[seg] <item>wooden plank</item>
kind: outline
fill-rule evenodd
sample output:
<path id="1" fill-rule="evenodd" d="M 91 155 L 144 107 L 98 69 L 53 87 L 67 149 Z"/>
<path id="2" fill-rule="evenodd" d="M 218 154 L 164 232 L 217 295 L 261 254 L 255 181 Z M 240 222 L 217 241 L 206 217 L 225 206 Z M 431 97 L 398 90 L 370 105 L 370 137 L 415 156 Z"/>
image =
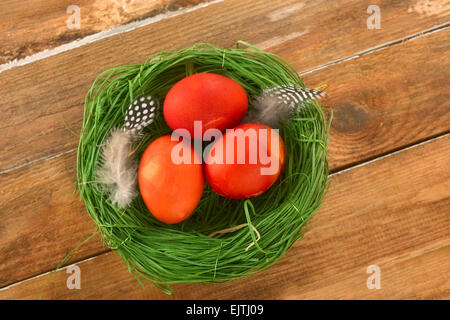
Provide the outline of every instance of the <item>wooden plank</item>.
<path id="1" fill-rule="evenodd" d="M 167 296 L 150 285 L 143 289 L 128 272 L 122 261 L 115 253 L 111 252 L 77 264 L 81 272 L 81 290 L 68 290 L 66 283 L 68 276 L 66 268 L 55 273 L 51 280 L 45 284 L 49 276 L 43 275 L 20 283 L 5 289 L 0 289 L 0 299 L 36 299 L 42 295 L 42 299 L 199 299 L 210 299 L 209 293 L 213 294 L 212 298 L 225 299 L 229 298 L 248 299 L 386 299 L 437 299 L 448 300 L 450 296 L 450 278 L 445 276 L 450 268 L 450 245 L 404 260 L 391 263 L 383 263 L 379 265 L 381 273 L 381 288 L 368 290 L 366 283 L 369 276 L 366 265 L 348 274 L 340 274 L 332 279 L 328 279 L 300 287 L 293 283 L 288 284 L 285 278 L 280 285 L 284 289 L 283 294 L 277 295 L 267 288 L 279 287 L 280 283 L 272 281 L 262 290 L 246 296 L 241 294 L 242 288 L 233 289 L 240 280 L 233 281 L 228 284 L 208 285 L 194 284 L 176 285 L 173 296 Z M 254 280 L 245 279 L 249 286 L 253 285 Z M 197 293 L 198 288 L 202 289 L 202 293 Z M 225 292 L 222 291 L 225 286 Z"/>
<path id="2" fill-rule="evenodd" d="M 25 2 L 17 0 L 3 0 L 0 4 L 0 44 L 0 65 L 15 59 L 21 59 L 41 51 L 52 48 L 82 38 L 86 36 L 137 20 L 155 16 L 166 12 L 194 6 L 206 0 L 107 0 L 96 1 L 86 0 L 75 1 L 69 0 L 39 0 Z M 73 23 L 66 22 L 75 12 L 67 9 L 73 5 L 77 5 L 80 11 L 80 28 L 72 28 Z"/>
<path id="3" fill-rule="evenodd" d="M 380 272 L 380 289 L 367 289 L 367 279 L 372 273 L 371 271 L 367 272 L 367 267 L 364 266 L 346 275 L 340 275 L 331 279 L 325 283 L 316 283 L 308 288 L 304 292 L 296 291 L 292 297 L 288 295 L 282 298 L 291 299 L 429 299 L 435 299 L 448 300 L 450 297 L 450 278 L 446 276 L 450 268 L 450 246 L 448 245 L 441 248 L 399 261 L 390 262 L 383 262 L 378 265 Z"/>
<path id="4" fill-rule="evenodd" d="M 3 242 L 0 248 L 0 287 L 35 274 L 40 271 L 55 267 L 71 249 L 75 247 L 86 238 L 96 231 L 96 227 L 89 218 L 83 203 L 74 192 L 76 172 L 74 153 L 66 157 L 41 162 L 34 166 L 29 166 L 0 178 L 0 205 L 1 211 L 0 238 Z M 72 258 L 87 257 L 105 251 L 101 244 L 100 238 L 98 237 L 85 244 Z"/>
<path id="5" fill-rule="evenodd" d="M 442 89 L 448 75 L 448 64 L 441 58 L 448 45 L 443 40 L 449 32 L 441 31 L 421 38 L 317 71 L 306 75 L 305 79 L 316 86 L 326 79 L 330 79 L 330 96 L 327 103 L 335 108 L 335 117 L 331 133 L 330 154 L 330 165 L 333 170 L 377 153 L 383 153 L 406 144 L 419 140 L 448 129 L 450 118 L 448 96 Z M 1 176 L 0 183 L 0 217 L 7 216 L 3 225 L 5 230 L 11 230 L 0 237 L 4 248 L 0 255 L 15 256 L 0 266 L 0 286 L 4 286 L 25 278 L 54 268 L 66 254 L 93 231 L 93 225 L 76 196 L 71 194 L 75 181 L 75 151 L 66 155 L 16 170 Z M 81 250 L 73 259 L 79 259 L 90 256 L 102 250 L 100 242 L 92 240 L 92 247 Z M 16 242 L 28 243 L 41 249 L 25 255 L 15 255 Z M 420 56 L 423 61 L 419 70 L 416 66 L 408 67 L 406 61 L 417 58 L 417 53 L 422 47 L 427 47 L 426 56 Z M 48 195 L 64 186 L 66 192 L 58 195 L 56 205 Z M 29 219 L 30 223 L 24 228 L 14 220 L 19 211 L 23 220 Z M 382 90 L 377 82 L 366 79 L 381 79 L 389 84 L 390 91 Z M 64 233 L 68 221 L 74 221 L 73 225 L 79 232 Z M 370 120 L 362 123 L 359 110 Z M 35 188 L 33 184 L 26 184 L 31 180 L 40 187 Z M 52 217 L 52 224 L 47 226 L 48 217 Z M 64 220 L 60 214 L 61 209 L 65 211 Z M 23 199 L 18 198 L 18 194 L 23 194 Z M 360 71 L 365 76 L 358 76 Z M 28 265 L 26 269 L 19 266 Z"/>
<path id="6" fill-rule="evenodd" d="M 342 58 L 383 43 L 398 39 L 445 22 L 447 17 L 441 14 L 423 14 L 409 8 L 416 2 L 410 1 L 394 4 L 390 1 L 375 1 L 370 4 L 378 4 L 383 15 L 382 28 L 378 30 L 368 30 L 366 24 L 368 4 L 357 0 L 341 0 L 330 3 L 324 0 L 316 1 L 312 4 L 288 0 L 271 1 L 259 0 L 231 0 L 212 4 L 204 8 L 168 19 L 122 34 L 99 41 L 20 67 L 0 73 L 0 109 L 3 115 L 0 120 L 0 134 L 2 141 L 0 160 L 0 172 L 60 153 L 75 147 L 79 141 L 66 127 L 64 123 L 79 133 L 84 96 L 94 79 L 102 70 L 116 65 L 142 63 L 149 55 L 162 49 L 169 50 L 182 48 L 200 41 L 210 42 L 226 47 L 232 46 L 237 40 L 243 39 L 278 54 L 290 62 L 297 70 L 302 71 Z M 443 54 L 441 73 L 432 75 L 442 79 L 448 69 L 448 55 Z M 447 41 L 443 41 L 437 48 L 441 52 L 447 48 Z M 326 83 L 331 80 L 325 73 L 318 83 Z M 420 61 L 426 61 L 428 52 L 421 49 L 423 56 Z M 437 127 L 433 134 L 441 132 L 443 128 Z M 410 63 L 409 70 L 415 68 L 416 64 Z M 414 142 L 424 137 L 414 137 Z"/>
<path id="7" fill-rule="evenodd" d="M 334 110 L 329 151 L 329 159 L 333 169 L 337 170 L 397 149 L 449 131 L 450 127 L 450 81 L 450 57 L 447 53 L 450 49 L 450 44 L 447 40 L 450 36 L 450 28 L 440 32 L 432 34 L 355 59 L 305 75 L 304 79 L 315 87 L 325 82 L 329 85 L 327 89 L 328 97 L 322 103 L 332 106 Z"/>
<path id="8" fill-rule="evenodd" d="M 266 270 L 241 280 L 216 285 L 194 284 L 174 285 L 173 299 L 292 299 L 315 298 L 397 298 L 401 299 L 420 298 L 448 298 L 450 294 L 450 281 L 447 275 L 450 265 L 450 216 L 448 211 L 449 203 L 450 173 L 447 165 L 450 154 L 450 134 L 432 141 L 397 153 L 353 169 L 332 176 L 330 190 L 321 209 L 312 219 L 304 238 L 296 243 L 278 263 Z M 77 264 L 81 271 L 81 290 L 68 290 L 66 284 L 68 275 L 65 270 L 58 271 L 45 294 L 45 298 L 72 299 L 169 298 L 146 282 L 149 286 L 146 290 L 142 289 L 115 252 L 110 252 Z M 23 282 L 0 291 L 0 299 L 37 298 L 49 275 L 45 275 Z M 381 290 L 370 290 L 366 288 L 367 268 L 372 264 L 381 268 Z"/>

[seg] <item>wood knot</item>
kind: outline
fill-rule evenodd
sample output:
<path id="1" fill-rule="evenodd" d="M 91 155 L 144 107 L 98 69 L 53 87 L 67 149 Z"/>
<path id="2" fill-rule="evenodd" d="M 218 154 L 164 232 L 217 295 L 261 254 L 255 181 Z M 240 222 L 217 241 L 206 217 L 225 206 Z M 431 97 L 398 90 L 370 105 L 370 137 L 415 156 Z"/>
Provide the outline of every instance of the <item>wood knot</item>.
<path id="1" fill-rule="evenodd" d="M 335 109 L 334 116 L 332 124 L 333 128 L 340 132 L 347 133 L 352 133 L 364 130 L 370 121 L 370 116 L 368 112 L 362 107 L 351 104 L 344 104 Z"/>

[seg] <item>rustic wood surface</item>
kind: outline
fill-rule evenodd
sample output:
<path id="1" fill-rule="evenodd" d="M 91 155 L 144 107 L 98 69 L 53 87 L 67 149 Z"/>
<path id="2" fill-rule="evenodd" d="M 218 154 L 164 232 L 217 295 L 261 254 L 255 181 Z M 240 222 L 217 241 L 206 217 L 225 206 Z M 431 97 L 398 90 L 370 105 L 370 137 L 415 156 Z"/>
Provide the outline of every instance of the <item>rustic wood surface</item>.
<path id="1" fill-rule="evenodd" d="M 297 2 L 290 0 L 271 1 L 269 6 L 265 0 L 232 0 L 215 3 L 195 11 L 169 18 L 141 28 L 80 47 L 37 62 L 0 73 L 0 105 L 3 115 L 0 119 L 0 135 L 3 139 L 0 157 L 0 173 L 40 159 L 44 159 L 76 147 L 78 140 L 66 126 L 79 133 L 84 96 L 97 75 L 106 68 L 125 64 L 142 63 L 151 54 L 163 50 L 177 49 L 205 40 L 228 48 L 241 39 L 257 45 L 280 55 L 287 60 L 299 71 L 305 71 L 338 60 L 391 41 L 402 39 L 410 35 L 443 23 L 445 17 L 438 15 L 428 15 L 408 11 L 408 5 L 393 6 L 391 1 L 380 1 L 380 10 L 384 10 L 383 27 L 379 30 L 366 30 L 367 6 L 359 1 L 335 1 L 330 9 L 327 0 L 316 1 L 305 10 L 299 8 Z M 434 43 L 445 50 L 446 40 L 443 44 Z M 330 79 L 324 78 L 319 83 L 327 83 Z M 409 68 L 421 68 L 414 63 Z M 426 56 L 419 61 L 426 64 Z M 298 35 L 291 39 L 290 34 Z"/>
<path id="2" fill-rule="evenodd" d="M 441 73 L 443 52 L 449 45 L 443 40 L 449 32 L 448 31 L 431 34 L 403 44 L 394 46 L 305 75 L 304 80 L 315 86 L 327 78 L 329 97 L 324 102 L 334 107 L 334 118 L 332 126 L 329 150 L 330 168 L 335 171 L 341 168 L 413 143 L 448 130 L 450 119 L 448 96 L 443 85 L 447 74 Z M 7 257 L 7 263 L 0 265 L 0 285 L 7 285 L 24 278 L 30 274 L 35 275 L 54 267 L 74 245 L 90 235 L 96 229 L 85 212 L 84 205 L 73 192 L 75 181 L 75 150 L 63 155 L 6 173 L 0 181 L 0 209 L 2 213 L 4 230 L 11 230 L 3 236 L 3 245 L 0 251 L 1 255 Z M 75 255 L 73 259 L 80 259 L 94 255 L 104 250 L 100 241 L 92 241 Z M 424 61 L 419 70 L 405 62 L 419 54 L 422 47 L 428 47 L 427 53 L 420 56 Z M 420 80 L 425 74 L 433 84 L 427 94 L 421 94 L 430 88 Z M 380 88 L 373 78 L 382 79 L 390 84 L 389 88 Z M 30 246 L 53 248 L 49 250 L 28 252 Z M 24 265 L 28 265 L 27 270 L 19 267 Z M 444 66 L 448 70 L 450 66 L 448 62 Z M 410 83 L 406 88 L 405 79 Z M 18 249 L 17 242 L 23 243 Z"/>
<path id="3" fill-rule="evenodd" d="M 100 15 L 94 11 L 106 3 L 101 1 L 81 1 L 82 12 L 90 12 L 78 34 L 60 28 L 65 23 L 67 2 L 36 1 L 31 8 L 24 2 L 9 0 L 0 4 L 0 18 L 8 22 L 0 26 L 0 63 L 19 58 L 119 25 L 161 14 L 159 18 L 135 29 L 98 40 L 37 61 L 0 72 L 0 109 L 4 115 L 0 118 L 0 231 L 0 299 L 37 298 L 48 277 L 45 273 L 53 269 L 67 253 L 96 230 L 74 188 L 76 149 L 81 121 L 84 95 L 98 73 L 108 67 L 143 62 L 148 55 L 159 51 L 181 48 L 199 41 L 211 42 L 226 47 L 241 39 L 282 56 L 296 68 L 310 87 L 328 84 L 326 104 L 335 109 L 328 157 L 332 171 L 331 188 L 322 207 L 309 224 L 305 239 L 299 242 L 274 266 L 241 282 L 235 281 L 220 285 L 176 285 L 173 298 L 272 298 L 279 299 L 336 298 L 450 298 L 450 283 L 444 275 L 449 272 L 450 216 L 450 178 L 448 169 L 450 116 L 449 2 L 443 1 L 371 1 L 381 8 L 381 30 L 368 30 L 366 24 L 368 3 L 360 1 L 295 1 L 229 0 L 204 3 L 200 1 L 138 1 L 126 11 L 114 8 L 116 2 L 111 0 Z M 74 254 L 69 263 L 77 263 L 82 271 L 82 290 L 68 290 L 66 286 L 67 275 L 64 270 L 58 271 L 43 297 L 61 299 L 82 298 L 142 298 L 163 299 L 168 297 L 151 287 L 142 290 L 117 255 L 104 248 L 99 237 L 94 237 Z M 373 263 L 381 267 L 382 273 L 382 290 L 368 290 L 366 268 Z M 181 10 L 176 15 L 164 14 L 175 9 Z"/>
<path id="4" fill-rule="evenodd" d="M 67 0 L 37 0 L 31 1 L 9 0 L 2 0 L 0 6 L 0 64 L 15 60 L 24 58 L 33 54 L 62 45 L 98 32 L 107 30 L 113 27 L 165 14 L 165 15 L 197 5 L 207 0 L 84 0 L 77 1 Z M 80 14 L 80 28 L 68 28 L 73 24 L 71 18 L 75 12 L 70 8 L 74 5 L 78 6 Z"/>
<path id="5" fill-rule="evenodd" d="M 304 239 L 297 242 L 279 262 L 270 268 L 245 279 L 216 285 L 206 284 L 175 285 L 172 298 L 203 299 L 237 299 L 241 298 L 264 299 L 276 298 L 287 299 L 312 298 L 450 298 L 450 278 L 446 276 L 450 266 L 450 222 L 449 205 L 450 172 L 447 165 L 450 152 L 450 134 L 443 137 L 332 176 L 330 190 L 321 208 L 309 223 Z M 66 270 L 57 271 L 44 294 L 46 298 L 101 298 L 105 299 L 128 298 L 150 298 L 168 299 L 166 295 L 151 287 L 142 289 L 115 252 L 109 252 L 77 264 L 81 269 L 82 285 L 81 290 L 69 290 L 66 285 L 67 275 Z M 43 275 L 18 284 L 0 292 L 0 298 L 38 298 L 49 276 Z M 369 265 L 379 265 L 382 277 L 380 290 L 368 290 L 366 286 L 367 275 L 366 270 Z"/>

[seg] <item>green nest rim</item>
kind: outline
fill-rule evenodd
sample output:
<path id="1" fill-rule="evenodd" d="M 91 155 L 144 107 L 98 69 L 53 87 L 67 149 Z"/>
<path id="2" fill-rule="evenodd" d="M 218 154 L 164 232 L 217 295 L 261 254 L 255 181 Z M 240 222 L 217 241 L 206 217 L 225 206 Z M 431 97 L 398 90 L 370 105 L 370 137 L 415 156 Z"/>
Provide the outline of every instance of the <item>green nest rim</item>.
<path id="1" fill-rule="evenodd" d="M 118 252 L 130 271 L 139 280 L 143 277 L 168 294 L 172 292 L 171 283 L 222 282 L 246 276 L 265 269 L 280 259 L 296 240 L 302 236 L 302 229 L 320 206 L 326 189 L 328 172 L 327 151 L 329 123 L 326 119 L 323 107 L 316 101 L 308 101 L 303 109 L 279 129 L 286 148 L 286 162 L 280 178 L 267 192 L 249 200 L 234 200 L 221 197 L 206 184 L 200 204 L 188 219 L 179 224 L 169 225 L 156 220 L 148 210 L 139 195 L 126 210 L 120 209 L 111 203 L 101 184 L 96 182 L 96 171 L 100 163 L 102 147 L 112 128 L 122 127 L 126 110 L 136 97 L 149 94 L 162 102 L 169 89 L 178 81 L 191 74 L 205 72 L 222 74 L 240 83 L 250 97 L 261 93 L 261 89 L 282 85 L 305 86 L 296 71 L 278 56 L 260 50 L 240 40 L 234 48 L 223 49 L 210 44 L 200 44 L 178 51 L 162 52 L 152 56 L 143 64 L 116 67 L 107 70 L 100 74 L 86 96 L 83 122 L 77 156 L 77 187 L 91 217 L 97 225 L 105 245 Z M 144 129 L 143 136 L 136 146 L 136 159 L 140 158 L 147 145 L 157 137 L 171 133 L 159 109 L 155 122 Z M 209 237 L 211 233 L 242 224 L 248 225 L 238 230 Z M 258 240 L 255 228 L 261 236 Z"/>

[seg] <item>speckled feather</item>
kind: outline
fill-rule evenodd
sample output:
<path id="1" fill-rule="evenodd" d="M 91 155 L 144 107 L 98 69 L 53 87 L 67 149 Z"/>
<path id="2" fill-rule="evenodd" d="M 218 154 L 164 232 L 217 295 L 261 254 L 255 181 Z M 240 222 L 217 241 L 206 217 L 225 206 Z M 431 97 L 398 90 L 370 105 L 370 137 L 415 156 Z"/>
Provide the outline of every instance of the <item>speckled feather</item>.
<path id="1" fill-rule="evenodd" d="M 159 104 L 158 100 L 154 99 L 152 96 L 148 95 L 148 96 L 139 97 L 127 108 L 123 130 L 127 131 L 131 131 L 133 133 L 137 133 L 150 124 L 154 121 Z"/>
<path id="2" fill-rule="evenodd" d="M 313 99 L 318 99 L 325 96 L 325 92 L 319 90 L 295 87 L 291 86 L 279 86 L 263 90 L 261 95 L 253 97 L 251 104 L 253 105 L 254 109 L 249 112 L 243 122 L 256 122 L 263 123 L 272 127 L 277 127 L 301 110 L 305 101 Z"/>

